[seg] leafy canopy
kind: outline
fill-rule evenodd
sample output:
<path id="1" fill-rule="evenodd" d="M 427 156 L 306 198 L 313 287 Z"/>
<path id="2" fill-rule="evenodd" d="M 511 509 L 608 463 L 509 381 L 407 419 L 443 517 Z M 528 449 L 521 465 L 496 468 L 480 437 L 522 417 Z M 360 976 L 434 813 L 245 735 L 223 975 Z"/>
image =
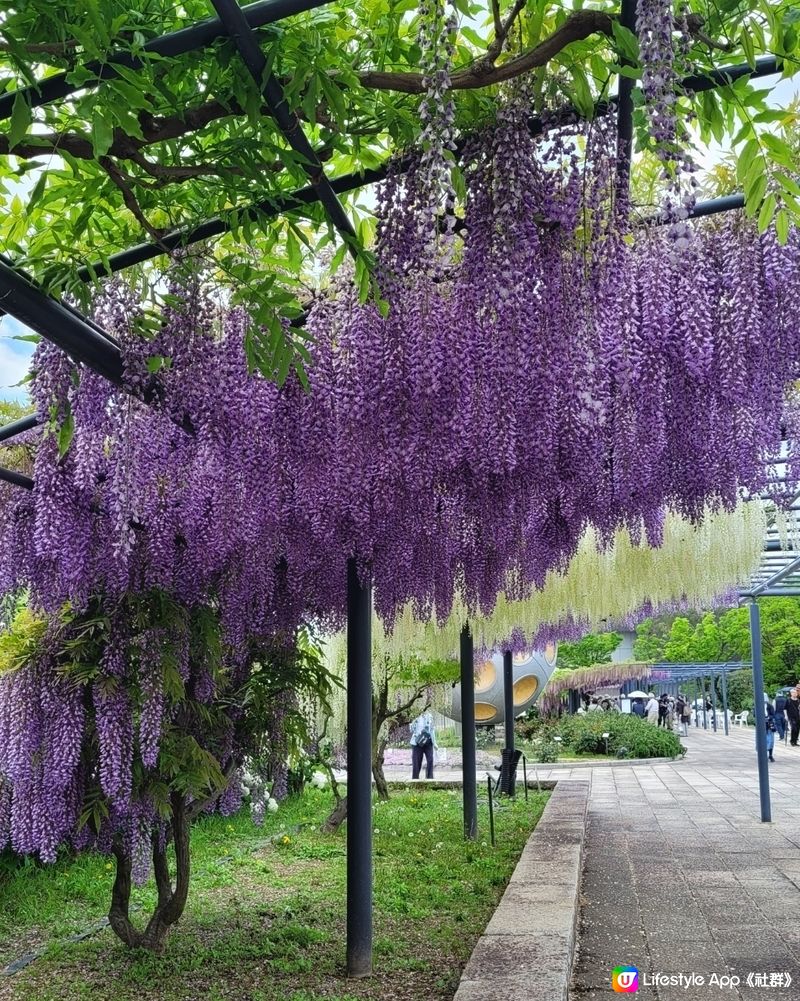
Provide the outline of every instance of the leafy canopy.
<path id="1" fill-rule="evenodd" d="M 278 317 L 296 318 L 316 286 L 345 259 L 345 249 L 316 203 L 284 215 L 242 212 L 246 207 L 307 185 L 303 166 L 278 131 L 231 41 L 223 39 L 200 51 L 169 58 L 143 52 L 144 43 L 209 16 L 209 4 L 195 0 L 177 6 L 164 0 L 21 1 L 5 16 L 0 61 L 6 92 L 18 91 L 0 145 L 0 244 L 16 261 L 53 287 L 87 300 L 77 269 L 142 241 L 158 241 L 165 232 L 223 215 L 232 233 L 193 251 L 250 311 L 265 343 L 251 345 L 255 362 L 279 376 L 306 359 L 302 332 L 288 337 Z M 284 83 L 286 96 L 332 178 L 374 167 L 419 138 L 420 61 L 415 0 L 360 0 L 332 3 L 257 30 L 272 72 Z M 528 73 L 534 111 L 570 103 L 585 118 L 614 90 L 620 73 L 639 81 L 636 39 L 617 23 L 618 4 L 531 0 L 487 2 L 454 1 L 460 17 L 453 78 L 457 130 L 465 135 L 493 117 L 500 81 Z M 733 146 L 735 185 L 746 193 L 749 213 L 785 232 L 790 218 L 800 219 L 800 196 L 792 147 L 785 134 L 798 116 L 770 106 L 774 77 L 752 83 L 745 77 L 719 90 L 680 98 L 681 114 L 692 116 L 701 139 Z M 775 54 L 787 76 L 798 70 L 800 13 L 794 1 L 690 0 L 687 69 L 698 72 Z M 641 96 L 637 85 L 635 129 L 645 183 L 633 187 L 644 201 L 659 205 Z M 66 100 L 34 109 L 23 88 L 59 72 L 80 89 Z M 363 249 L 372 243 L 375 225 L 369 191 L 343 196 Z M 96 86 L 97 68 L 119 51 L 139 57 L 140 68 L 118 67 L 116 76 Z M 368 259 L 361 255 L 361 290 Z"/>

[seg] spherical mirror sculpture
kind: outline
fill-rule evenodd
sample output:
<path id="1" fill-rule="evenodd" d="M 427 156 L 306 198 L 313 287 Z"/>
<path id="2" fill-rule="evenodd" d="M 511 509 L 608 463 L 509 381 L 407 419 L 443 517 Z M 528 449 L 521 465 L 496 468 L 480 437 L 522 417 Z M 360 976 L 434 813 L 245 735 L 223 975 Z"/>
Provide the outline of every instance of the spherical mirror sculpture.
<path id="1" fill-rule="evenodd" d="M 555 644 L 548 644 L 544 651 L 514 654 L 512 666 L 514 715 L 521 715 L 535 702 L 547 683 L 555 668 L 557 649 Z M 497 652 L 477 666 L 475 678 L 475 722 L 497 724 L 504 722 L 503 673 L 503 652 Z M 443 712 L 456 721 L 461 721 L 461 689 L 459 684 L 452 688 L 452 699 L 450 707 Z"/>
<path id="2" fill-rule="evenodd" d="M 494 664 L 492 660 L 484 660 L 475 673 L 475 694 L 490 690 L 496 682 L 497 678 L 497 672 Z"/>

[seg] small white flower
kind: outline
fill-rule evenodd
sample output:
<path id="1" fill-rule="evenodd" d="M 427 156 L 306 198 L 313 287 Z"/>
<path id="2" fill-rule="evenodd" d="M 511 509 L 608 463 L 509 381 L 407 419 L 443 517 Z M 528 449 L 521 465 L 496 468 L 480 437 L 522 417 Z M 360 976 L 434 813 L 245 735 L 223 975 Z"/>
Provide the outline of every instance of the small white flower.
<path id="1" fill-rule="evenodd" d="M 279 807 L 278 801 L 270 797 L 266 804 L 266 808 L 270 813 L 274 813 L 278 811 Z"/>

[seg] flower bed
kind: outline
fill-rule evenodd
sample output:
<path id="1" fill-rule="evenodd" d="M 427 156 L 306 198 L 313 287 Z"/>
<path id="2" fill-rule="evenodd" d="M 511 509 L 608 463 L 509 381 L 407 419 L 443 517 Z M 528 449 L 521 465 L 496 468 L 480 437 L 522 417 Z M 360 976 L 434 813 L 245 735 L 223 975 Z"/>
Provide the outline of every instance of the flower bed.
<path id="1" fill-rule="evenodd" d="M 643 758 L 676 757 L 686 752 L 679 738 L 673 731 L 655 726 L 633 715 L 605 712 L 596 712 L 583 715 L 564 716 L 558 719 L 545 718 L 531 721 L 524 737 L 534 743 L 535 757 L 542 761 L 555 761 L 562 750 L 577 755 L 606 755 L 623 758 Z"/>

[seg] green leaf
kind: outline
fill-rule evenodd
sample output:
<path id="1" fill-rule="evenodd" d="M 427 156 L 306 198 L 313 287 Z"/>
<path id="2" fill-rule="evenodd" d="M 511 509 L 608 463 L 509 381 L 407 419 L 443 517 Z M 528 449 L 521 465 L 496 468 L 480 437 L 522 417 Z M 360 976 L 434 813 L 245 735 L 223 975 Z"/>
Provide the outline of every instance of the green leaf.
<path id="1" fill-rule="evenodd" d="M 9 143 L 9 149 L 12 149 L 21 142 L 26 135 L 32 122 L 32 111 L 21 91 L 17 93 L 13 103 L 8 135 Z"/>
<path id="2" fill-rule="evenodd" d="M 576 64 L 572 66 L 572 75 L 573 85 L 572 100 L 581 117 L 591 120 L 594 115 L 594 99 L 585 73 L 581 67 Z"/>
<path id="3" fill-rule="evenodd" d="M 290 270 L 297 274 L 299 273 L 302 265 L 302 255 L 299 243 L 291 228 L 287 230 L 286 243 L 286 251 Z"/>
<path id="4" fill-rule="evenodd" d="M 612 29 L 617 48 L 621 56 L 633 63 L 637 63 L 639 59 L 639 41 L 635 34 L 615 19 L 612 23 Z"/>
<path id="5" fill-rule="evenodd" d="M 479 50 L 483 51 L 486 47 L 486 41 L 473 29 L 466 25 L 460 26 L 460 35 L 464 37 L 474 46 Z"/>
<path id="6" fill-rule="evenodd" d="M 738 157 L 736 169 L 737 178 L 741 184 L 744 182 L 744 178 L 748 175 L 751 167 L 760 150 L 759 144 L 757 138 L 752 138 L 747 141 Z"/>
<path id="7" fill-rule="evenodd" d="M 774 176 L 776 181 L 784 190 L 795 197 L 800 198 L 800 184 L 792 178 L 780 172 L 776 172 Z"/>
<path id="8" fill-rule="evenodd" d="M 35 185 L 28 200 L 26 210 L 29 215 L 35 206 L 39 201 L 45 190 L 47 182 L 47 172 L 43 171 L 40 176 Z"/>
<path id="9" fill-rule="evenodd" d="M 73 439 L 74 433 L 74 417 L 70 410 L 62 423 L 58 432 L 58 449 L 59 459 L 63 458 L 67 452 Z"/>
<path id="10" fill-rule="evenodd" d="M 771 223 L 775 212 L 776 204 L 776 199 L 774 193 L 769 193 L 764 199 L 758 217 L 757 225 L 759 233 L 764 233 Z"/>
<path id="11" fill-rule="evenodd" d="M 781 245 L 785 245 L 788 239 L 790 224 L 790 220 L 789 215 L 785 209 L 781 208 L 775 215 L 775 228 L 778 241 Z"/>
<path id="12" fill-rule="evenodd" d="M 754 43 L 748 26 L 741 31 L 740 40 L 746 59 L 751 68 L 755 69 L 756 61 Z"/>
<path id="13" fill-rule="evenodd" d="M 92 141 L 93 151 L 96 158 L 103 156 L 107 153 L 113 142 L 113 124 L 102 109 L 95 107 L 92 118 Z"/>
<path id="14" fill-rule="evenodd" d="M 749 200 L 760 202 L 766 191 L 768 180 L 766 172 L 761 169 L 759 164 L 754 164 L 753 168 L 746 181 L 744 187 L 745 198 Z"/>

